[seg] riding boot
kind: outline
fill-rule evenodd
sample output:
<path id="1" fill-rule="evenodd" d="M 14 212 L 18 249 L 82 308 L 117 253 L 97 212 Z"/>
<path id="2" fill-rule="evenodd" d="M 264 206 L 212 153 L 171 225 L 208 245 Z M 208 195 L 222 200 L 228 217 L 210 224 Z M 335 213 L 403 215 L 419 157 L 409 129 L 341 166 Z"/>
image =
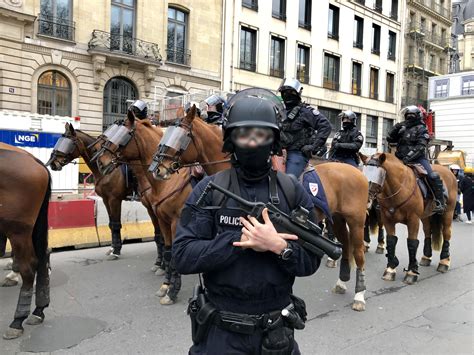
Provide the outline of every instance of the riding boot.
<path id="1" fill-rule="evenodd" d="M 122 226 L 120 222 L 110 222 L 109 225 L 110 230 L 111 228 L 112 242 L 111 247 L 113 255 L 118 256 L 121 254 L 122 243 L 121 236 L 121 230 Z"/>
<path id="2" fill-rule="evenodd" d="M 434 201 L 435 205 L 433 209 L 433 212 L 437 214 L 442 214 L 444 211 L 446 206 L 445 205 L 445 201 L 443 188 L 443 184 L 439 174 L 435 173 L 433 173 L 429 175 L 428 180 L 433 191 L 434 197 Z"/>
<path id="3" fill-rule="evenodd" d="M 332 222 L 331 224 L 328 220 L 326 223 L 327 233 L 328 240 L 329 239 L 333 241 L 336 241 L 336 236 L 335 238 Z"/>
<path id="4" fill-rule="evenodd" d="M 387 252 L 386 256 L 388 261 L 387 263 L 387 267 L 394 269 L 399 265 L 399 261 L 397 257 L 395 255 L 396 246 L 398 239 L 396 236 L 392 235 L 387 235 Z"/>
<path id="5" fill-rule="evenodd" d="M 418 269 L 418 265 L 416 257 L 417 250 L 419 245 L 419 240 L 417 240 L 407 239 L 407 243 L 409 258 L 409 262 L 408 269 L 404 271 L 411 271 L 417 274 L 419 274 Z"/>
<path id="6" fill-rule="evenodd" d="M 181 276 L 176 269 L 174 265 L 174 261 L 173 258 L 170 262 L 169 266 L 170 272 L 170 286 L 167 292 L 167 294 L 170 298 L 171 300 L 175 301 L 179 292 L 181 288 Z"/>
<path id="7" fill-rule="evenodd" d="M 5 255 L 6 249 L 6 245 L 7 239 L 6 235 L 0 234 L 0 257 L 3 257 Z"/>

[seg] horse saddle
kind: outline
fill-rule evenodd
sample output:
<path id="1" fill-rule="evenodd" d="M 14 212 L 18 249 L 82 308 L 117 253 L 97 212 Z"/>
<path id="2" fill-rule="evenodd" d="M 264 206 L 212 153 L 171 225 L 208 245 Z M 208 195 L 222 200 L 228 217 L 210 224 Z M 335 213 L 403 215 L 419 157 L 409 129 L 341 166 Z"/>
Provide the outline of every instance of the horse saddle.
<path id="1" fill-rule="evenodd" d="M 414 164 L 407 164 L 413 171 L 416 177 L 418 185 L 422 194 L 425 203 L 425 207 L 427 205 L 428 199 L 432 200 L 434 196 L 432 186 L 431 188 L 430 182 L 428 178 L 428 173 L 424 167 L 420 164 L 416 163 Z M 443 182 L 443 192 L 446 200 L 448 196 L 448 192 L 446 187 Z"/>

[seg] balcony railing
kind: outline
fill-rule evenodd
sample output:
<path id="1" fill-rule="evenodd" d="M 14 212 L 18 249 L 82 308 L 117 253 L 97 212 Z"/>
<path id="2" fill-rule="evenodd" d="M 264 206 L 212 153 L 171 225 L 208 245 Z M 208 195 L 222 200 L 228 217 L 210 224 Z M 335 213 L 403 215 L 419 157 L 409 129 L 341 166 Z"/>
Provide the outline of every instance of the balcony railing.
<path id="1" fill-rule="evenodd" d="M 68 19 L 41 14 L 38 14 L 38 34 L 57 38 L 72 41 L 74 41 L 75 35 L 75 22 Z"/>
<path id="2" fill-rule="evenodd" d="M 301 83 L 305 83 L 308 84 L 309 82 L 309 74 L 304 70 L 297 70 L 297 78 Z"/>
<path id="3" fill-rule="evenodd" d="M 419 34 L 423 36 L 426 32 L 426 30 L 425 25 L 419 22 L 416 22 L 415 21 L 407 23 L 406 28 L 406 32 Z"/>
<path id="4" fill-rule="evenodd" d="M 434 97 L 437 98 L 444 98 L 448 97 L 448 91 L 446 90 L 438 90 L 440 91 L 435 91 Z M 463 95 L 465 95 L 464 93 L 463 91 Z M 473 92 L 474 94 L 474 91 Z"/>
<path id="5" fill-rule="evenodd" d="M 270 76 L 272 76 L 282 78 L 284 77 L 284 70 L 279 68 L 270 68 Z"/>
<path id="6" fill-rule="evenodd" d="M 180 48 L 171 46 L 168 46 L 167 50 L 167 62 L 189 66 L 190 66 L 191 56 L 191 51 L 187 49 Z"/>
<path id="7" fill-rule="evenodd" d="M 256 70 L 256 62 L 254 61 L 242 61 L 241 59 L 240 64 L 240 69 L 251 71 L 255 72 Z"/>
<path id="8" fill-rule="evenodd" d="M 425 34 L 425 41 L 438 46 L 444 48 L 443 43 L 445 42 L 439 34 L 431 32 L 432 31 L 426 31 Z"/>
<path id="9" fill-rule="evenodd" d="M 450 16 L 451 16 L 450 12 L 451 11 L 441 5 L 438 1 L 428 0 L 410 0 L 411 3 L 417 3 L 433 11 L 450 20 L 451 20 Z"/>
<path id="10" fill-rule="evenodd" d="M 323 87 L 327 89 L 334 90 L 338 91 L 339 89 L 339 82 L 333 80 L 327 79 L 329 78 L 324 78 L 323 83 Z"/>
<path id="11" fill-rule="evenodd" d="M 162 58 L 158 45 L 155 43 L 148 42 L 127 36 L 118 35 L 98 30 L 93 30 L 92 37 L 88 44 L 89 49 L 94 49 L 140 57 L 152 61 L 161 62 Z"/>

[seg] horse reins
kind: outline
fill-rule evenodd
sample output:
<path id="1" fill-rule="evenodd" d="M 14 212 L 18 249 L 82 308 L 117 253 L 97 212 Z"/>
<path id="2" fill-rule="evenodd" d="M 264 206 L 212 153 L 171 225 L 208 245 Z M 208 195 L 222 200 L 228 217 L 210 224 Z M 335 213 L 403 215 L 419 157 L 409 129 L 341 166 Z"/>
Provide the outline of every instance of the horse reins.
<path id="1" fill-rule="evenodd" d="M 394 197 L 400 193 L 408 177 L 408 174 L 405 174 L 405 177 L 403 183 L 401 183 L 399 189 L 393 194 L 389 196 L 383 198 L 381 197 L 377 197 L 380 206 L 388 211 L 393 214 L 398 209 L 405 205 L 414 195 L 416 191 L 417 186 L 416 177 L 415 180 L 414 187 L 412 191 L 408 197 L 403 201 L 401 203 L 394 207 L 390 207 L 384 206 L 384 205 L 381 200 L 387 200 Z"/>

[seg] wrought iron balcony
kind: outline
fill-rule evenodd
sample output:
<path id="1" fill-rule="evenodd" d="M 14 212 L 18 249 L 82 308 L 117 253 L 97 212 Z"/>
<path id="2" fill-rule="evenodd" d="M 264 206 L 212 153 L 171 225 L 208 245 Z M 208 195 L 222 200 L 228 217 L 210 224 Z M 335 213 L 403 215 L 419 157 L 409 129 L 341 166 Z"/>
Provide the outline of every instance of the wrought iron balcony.
<path id="1" fill-rule="evenodd" d="M 161 62 L 162 60 L 158 44 L 144 41 L 139 39 L 112 33 L 110 33 L 98 30 L 93 30 L 92 37 L 88 44 L 89 49 L 99 50 L 102 51 L 127 55 L 136 57 L 155 62 Z"/>
<path id="2" fill-rule="evenodd" d="M 167 62 L 184 65 L 186 66 L 190 66 L 191 58 L 191 51 L 187 49 L 180 48 L 171 46 L 167 46 Z"/>
<path id="3" fill-rule="evenodd" d="M 56 17 L 44 14 L 38 14 L 38 34 L 40 35 L 52 37 L 72 41 L 74 41 L 75 33 L 75 22 L 71 21 L 72 20 L 66 18 Z"/>

